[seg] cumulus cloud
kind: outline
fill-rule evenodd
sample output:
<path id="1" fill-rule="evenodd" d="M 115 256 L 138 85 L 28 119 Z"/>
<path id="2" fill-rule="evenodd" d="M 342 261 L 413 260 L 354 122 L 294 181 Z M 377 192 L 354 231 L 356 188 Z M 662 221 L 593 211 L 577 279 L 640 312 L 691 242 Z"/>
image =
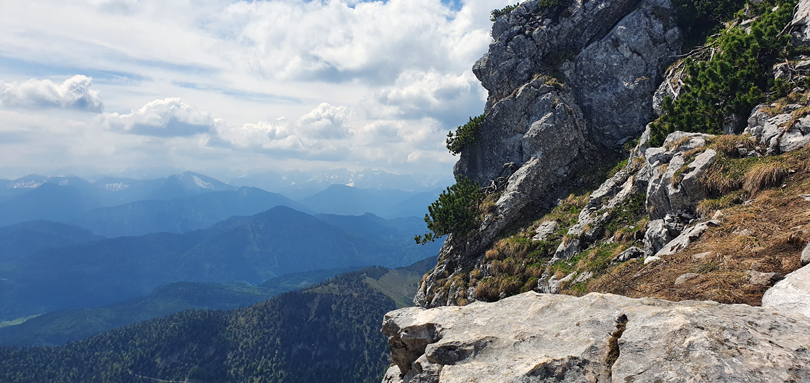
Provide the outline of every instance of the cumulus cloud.
<path id="1" fill-rule="evenodd" d="M 398 0 L 366 2 L 328 1 L 307 2 L 291 0 L 258 2 L 239 2 L 231 5 L 207 26 L 218 35 L 235 36 L 240 46 L 246 48 L 233 57 L 241 63 L 247 63 L 249 70 L 268 77 L 309 81 L 349 81 L 358 79 L 373 83 L 390 83 L 405 69 L 427 70 L 434 68 L 444 71 L 450 68 L 469 67 L 490 41 L 488 33 L 488 9 L 470 11 L 482 1 L 470 1 L 461 12 L 455 12 L 438 0 Z"/>
<path id="2" fill-rule="evenodd" d="M 353 130 L 349 127 L 354 118 L 353 114 L 346 106 L 333 106 L 327 103 L 321 103 L 318 107 L 303 115 L 293 125 L 281 119 L 274 123 L 261 121 L 257 123 L 247 123 L 240 126 L 230 126 L 220 122 L 216 128 L 216 136 L 213 143 L 223 144 L 236 148 L 248 148 L 269 153 L 288 155 L 298 158 L 344 158 L 350 149 Z"/>
<path id="3" fill-rule="evenodd" d="M 58 85 L 49 79 L 42 80 L 32 79 L 24 82 L 0 83 L 0 105 L 4 106 L 30 108 L 60 108 L 81 110 L 93 112 L 100 112 L 103 108 L 103 104 L 99 97 L 99 90 L 91 89 L 92 83 L 92 78 L 77 74 Z"/>
<path id="4" fill-rule="evenodd" d="M 169 137 L 188 136 L 213 131 L 220 122 L 211 117 L 210 113 L 201 110 L 185 103 L 179 98 L 167 98 L 162 100 L 155 100 L 148 103 L 141 108 L 128 114 L 106 113 L 99 117 L 99 124 L 106 129 L 133 134 L 150 136 Z"/>
<path id="5" fill-rule="evenodd" d="M 319 139 L 331 139 L 346 138 L 349 134 L 349 130 L 346 124 L 352 116 L 348 108 L 344 106 L 333 106 L 327 103 L 321 103 L 320 105 L 308 113 L 300 117 L 296 123 L 298 127 L 297 133 L 308 138 Z"/>
<path id="6" fill-rule="evenodd" d="M 466 113 L 473 107 L 479 107 L 483 96 L 471 71 L 466 71 L 459 75 L 449 74 L 443 74 L 433 70 L 427 72 L 411 70 L 402 73 L 397 79 L 393 86 L 383 88 L 375 92 L 363 102 L 369 116 L 380 118 L 404 118 L 409 119 L 422 118 L 427 116 L 443 120 L 448 113 L 454 118 L 458 111 Z"/>

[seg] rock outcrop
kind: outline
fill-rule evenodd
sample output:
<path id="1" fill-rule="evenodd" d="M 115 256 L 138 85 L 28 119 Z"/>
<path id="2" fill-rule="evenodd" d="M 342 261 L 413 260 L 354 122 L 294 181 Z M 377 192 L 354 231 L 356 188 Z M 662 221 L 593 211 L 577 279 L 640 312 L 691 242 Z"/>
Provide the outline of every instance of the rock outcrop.
<path id="1" fill-rule="evenodd" d="M 394 362 L 383 380 L 388 383 L 459 382 L 615 382 L 699 381 L 710 382 L 793 382 L 810 381 L 810 371 L 806 367 L 810 362 L 810 319 L 797 314 L 784 314 L 772 308 L 693 301 L 673 302 L 651 299 L 633 299 L 619 296 L 592 293 L 580 298 L 529 292 L 492 303 L 475 303 L 464 307 L 408 308 L 389 313 L 383 321 L 383 333 L 388 336 Z"/>
<path id="2" fill-rule="evenodd" d="M 607 0 L 593 1 L 563 0 L 557 5 L 543 8 L 540 0 L 528 0 L 494 22 L 489 52 L 474 65 L 473 71 L 489 93 L 483 122 L 471 143 L 465 144 L 453 173 L 478 181 L 481 186 L 489 186 L 500 174 L 505 164 L 515 164 L 518 168 L 496 192 L 501 192 L 492 214 L 486 215 L 475 235 L 468 238 L 449 237 L 439 255 L 439 264 L 424 280 L 414 301 L 420 306 L 431 307 L 443 305 L 453 301 L 454 290 L 430 291 L 438 282 L 474 265 L 496 236 L 511 225 L 553 204 L 570 184 L 574 174 L 586 164 L 641 132 L 653 115 L 651 99 L 665 67 L 681 49 L 681 36 L 668 0 Z"/>
<path id="3" fill-rule="evenodd" d="M 783 312 L 795 313 L 802 314 L 810 318 L 810 266 L 805 266 L 789 274 L 781 281 L 777 283 L 764 294 L 762 301 L 763 306 L 771 306 Z"/>
<path id="4" fill-rule="evenodd" d="M 584 131 L 600 146 L 615 147 L 622 140 L 639 134 L 652 116 L 651 98 L 664 68 L 681 49 L 681 35 L 673 21 L 668 0 L 610 0 L 594 1 L 562 0 L 558 6 L 542 8 L 539 0 L 529 0 L 495 21 L 492 31 L 493 41 L 488 52 L 473 67 L 474 72 L 489 93 L 485 111 L 488 115 L 481 129 L 480 138 L 463 150 L 454 172 L 479 181 L 483 186 L 496 176 L 504 163 L 513 162 L 520 166 L 538 152 L 523 148 L 536 139 L 526 134 L 529 126 L 547 114 L 548 109 L 538 111 L 531 99 L 514 104 L 516 93 L 536 80 L 559 85 L 570 97 L 561 98 L 568 107 L 581 111 L 584 121 L 577 119 L 577 128 Z M 504 102 L 511 103 L 508 114 L 498 104 Z"/>
<path id="5" fill-rule="evenodd" d="M 806 105 L 790 104 L 783 107 L 777 112 L 767 113 L 776 106 L 766 105 L 761 105 L 755 108 L 748 120 L 748 126 L 744 132 L 755 137 L 762 146 L 767 149 L 767 154 L 779 154 L 795 150 L 803 147 L 810 143 L 810 114 Z"/>

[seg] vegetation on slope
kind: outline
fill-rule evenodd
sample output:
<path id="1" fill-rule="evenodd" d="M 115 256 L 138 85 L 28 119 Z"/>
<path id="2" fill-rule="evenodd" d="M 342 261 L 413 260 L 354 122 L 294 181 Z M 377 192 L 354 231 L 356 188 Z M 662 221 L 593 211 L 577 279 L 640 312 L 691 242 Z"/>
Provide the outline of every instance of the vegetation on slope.
<path id="1" fill-rule="evenodd" d="M 102 307 L 65 310 L 60 310 L 29 318 L 7 326 L 0 326 L 0 346 L 35 346 L 60 345 L 79 340 L 117 328 L 191 309 L 229 310 L 248 306 L 271 298 L 281 293 L 305 288 L 333 277 L 338 274 L 353 271 L 352 269 L 330 269 L 310 272 L 290 274 L 268 280 L 259 287 L 245 283 L 206 283 L 180 282 L 158 287 L 150 295 Z"/>
<path id="2" fill-rule="evenodd" d="M 716 161 L 703 181 L 704 186 L 716 193 L 698 205 L 705 215 L 722 210 L 722 225 L 711 228 L 696 242 L 680 252 L 647 265 L 638 259 L 606 269 L 604 276 L 590 280 L 583 291 L 609 292 L 634 297 L 655 297 L 672 300 L 692 299 L 758 305 L 768 285 L 752 283 L 748 271 L 773 272 L 784 275 L 800 267 L 800 254 L 805 244 L 810 242 L 810 203 L 803 195 L 810 194 L 810 147 L 778 156 L 755 158 L 735 158 L 726 154 Z M 719 152 L 731 141 L 749 141 L 745 136 L 720 136 L 710 145 Z M 688 283 L 675 285 L 675 279 L 687 273 L 698 274 Z"/>
<path id="3" fill-rule="evenodd" d="M 632 246 L 643 247 L 642 241 L 648 220 L 643 194 L 637 194 L 614 210 L 603 234 L 594 240 L 593 245 L 568 260 L 548 264 L 558 245 L 567 239 L 565 234 L 574 223 L 588 199 L 589 191 L 571 195 L 555 208 L 532 223 L 495 242 L 482 259 L 480 268 L 447 280 L 442 288 L 449 288 L 452 284 L 475 287 L 475 299 L 493 301 L 536 288 L 538 280 L 544 273 L 559 280 L 573 273 L 576 277 L 590 272 L 591 277 L 584 281 L 568 280 L 560 284 L 560 294 L 583 295 L 589 292 L 604 292 L 636 297 L 653 297 L 671 300 L 693 299 L 758 305 L 768 285 L 751 282 L 750 270 L 764 273 L 773 272 L 784 275 L 800 267 L 799 258 L 804 244 L 810 241 L 810 202 L 803 196 L 810 195 L 810 147 L 777 156 L 753 157 L 740 157 L 738 149 L 757 145 L 747 136 L 716 136 L 705 149 L 714 149 L 719 155 L 700 182 L 709 195 L 697 208 L 702 215 L 710 216 L 720 209 L 723 215 L 720 227 L 711 227 L 702 238 L 681 252 L 646 265 L 641 258 L 618 263 L 615 256 Z M 559 222 L 559 229 L 544 241 L 530 240 L 539 224 L 552 220 Z M 689 272 L 699 275 L 687 284 L 674 284 L 677 278 Z M 458 303 L 463 305 L 468 300 L 463 296 Z"/>
<path id="4" fill-rule="evenodd" d="M 783 61 L 793 53 L 789 34 L 784 33 L 784 28 L 791 20 L 796 0 L 776 0 L 771 2 L 764 1 L 755 6 L 749 4 L 749 9 L 755 18 L 746 28 L 740 26 L 743 16 L 741 11 L 731 25 L 717 36 L 710 38 L 706 45 L 697 48 L 683 61 L 676 64 L 682 67 L 684 85 L 678 98 L 674 101 L 668 96 L 661 106 L 665 113 L 651 125 L 651 145 L 660 146 L 668 134 L 677 131 L 700 132 L 716 134 L 738 131 L 753 107 L 764 100 L 776 83 L 768 72 L 776 61 Z M 713 18 L 714 14 L 702 9 L 710 2 L 693 2 L 691 7 L 701 16 Z M 720 8 L 731 6 L 735 2 L 721 2 Z M 716 13 L 722 15 L 725 11 Z"/>
<path id="5" fill-rule="evenodd" d="M 390 271 L 377 268 L 342 275 L 303 291 L 286 293 L 260 304 L 232 311 L 197 310 L 184 312 L 119 329 L 81 341 L 58 347 L 0 348 L 0 382 L 141 382 L 154 379 L 203 382 L 378 382 L 388 363 L 386 341 L 379 331 L 379 321 L 386 312 L 396 308 L 395 301 L 369 286 L 365 278 L 382 278 Z"/>

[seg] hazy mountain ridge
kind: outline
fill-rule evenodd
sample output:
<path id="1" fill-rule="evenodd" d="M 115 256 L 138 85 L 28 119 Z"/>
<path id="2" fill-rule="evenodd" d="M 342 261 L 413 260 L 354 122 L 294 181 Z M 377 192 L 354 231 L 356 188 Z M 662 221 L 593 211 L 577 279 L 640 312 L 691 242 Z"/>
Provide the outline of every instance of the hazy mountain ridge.
<path id="1" fill-rule="evenodd" d="M 109 237 L 141 235 L 154 232 L 183 233 L 207 228 L 219 222 L 234 216 L 250 216 L 277 206 L 287 206 L 300 211 L 309 211 L 306 207 L 279 194 L 267 192 L 257 188 L 242 187 L 236 190 L 215 191 L 172 200 L 149 200 L 133 202 L 123 205 L 95 209 L 80 215 L 74 224 L 92 231 L 97 234 Z"/>
<path id="2" fill-rule="evenodd" d="M 157 233 L 134 237 L 119 237 L 46 250 L 6 263 L 0 273 L 0 279 L 4 279 L 0 294 L 0 319 L 5 320 L 62 309 L 100 306 L 147 295 L 157 286 L 180 281 L 213 282 L 245 281 L 259 283 L 278 275 L 297 272 L 378 264 L 389 266 L 405 265 L 434 254 L 439 247 L 420 247 L 415 245 L 405 229 L 399 236 L 382 237 L 374 232 L 360 236 L 351 234 L 318 218 L 284 207 L 277 207 L 251 217 L 235 217 L 209 229 L 182 234 Z M 369 222 L 385 222 L 377 217 L 365 216 Z"/>
<path id="3" fill-rule="evenodd" d="M 11 261 L 49 249 L 101 240 L 103 237 L 96 235 L 89 231 L 75 226 L 49 221 L 30 221 L 0 228 L 0 263 Z"/>

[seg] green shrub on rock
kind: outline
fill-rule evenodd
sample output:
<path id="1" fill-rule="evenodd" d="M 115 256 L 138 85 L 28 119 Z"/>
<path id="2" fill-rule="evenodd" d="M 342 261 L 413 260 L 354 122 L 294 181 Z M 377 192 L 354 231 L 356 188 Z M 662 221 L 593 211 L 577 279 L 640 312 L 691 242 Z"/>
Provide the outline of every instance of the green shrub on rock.
<path id="1" fill-rule="evenodd" d="M 758 6 L 762 13 L 757 19 L 750 23 L 750 30 L 733 25 L 707 44 L 703 49 L 714 50 L 707 60 L 686 59 L 684 82 L 680 97 L 674 101 L 669 97 L 664 100 L 662 107 L 664 114 L 651 125 L 651 145 L 660 146 L 668 134 L 677 131 L 698 132 L 721 134 L 725 131 L 738 130 L 753 107 L 764 100 L 774 84 L 768 72 L 775 62 L 789 56 L 791 50 L 790 35 L 781 31 L 791 20 L 795 0 L 778 1 L 776 11 L 767 6 Z"/>
<path id="2" fill-rule="evenodd" d="M 478 204 L 484 198 L 484 194 L 475 181 L 458 175 L 455 184 L 449 187 L 439 195 L 438 199 L 428 207 L 429 213 L 424 216 L 429 231 L 422 236 L 415 236 L 416 243 L 425 244 L 448 234 L 464 234 L 476 228 L 478 223 Z"/>
<path id="3" fill-rule="evenodd" d="M 516 8 L 520 4 L 518 3 L 517 3 L 513 5 L 508 5 L 503 8 L 499 9 L 492 10 L 491 12 L 490 21 L 494 22 L 497 18 L 501 16 L 509 13 Z"/>
<path id="4" fill-rule="evenodd" d="M 454 155 L 461 153 L 462 149 L 468 144 L 474 142 L 476 134 L 484 120 L 485 114 L 483 114 L 476 117 L 471 117 L 467 123 L 461 126 L 457 127 L 455 134 L 452 131 L 447 133 L 446 148 Z"/>

